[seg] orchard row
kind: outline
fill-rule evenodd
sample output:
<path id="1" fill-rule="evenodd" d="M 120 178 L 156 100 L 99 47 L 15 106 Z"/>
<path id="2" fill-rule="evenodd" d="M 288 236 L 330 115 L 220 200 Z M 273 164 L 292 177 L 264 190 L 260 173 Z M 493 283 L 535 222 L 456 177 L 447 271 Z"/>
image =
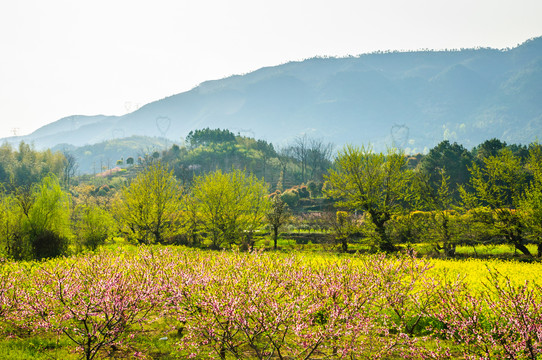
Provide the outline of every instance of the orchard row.
<path id="1" fill-rule="evenodd" d="M 59 333 L 69 338 L 85 359 L 100 358 L 114 347 L 121 348 L 134 343 L 141 332 L 159 322 L 174 326 L 159 330 L 176 341 L 175 350 L 180 357 L 208 358 L 303 359 L 341 358 L 358 359 L 390 358 L 394 357 L 447 359 L 462 356 L 478 359 L 494 358 L 537 359 L 542 352 L 542 289 L 534 284 L 515 285 L 496 271 L 489 272 L 483 288 L 474 290 L 463 280 L 432 271 L 429 261 L 413 257 L 376 255 L 346 258 L 259 253 L 207 252 L 182 248 L 140 247 L 134 250 L 101 251 L 93 254 L 38 263 L 4 263 L 0 277 L 0 321 L 9 329 L 24 329 L 30 333 Z"/>

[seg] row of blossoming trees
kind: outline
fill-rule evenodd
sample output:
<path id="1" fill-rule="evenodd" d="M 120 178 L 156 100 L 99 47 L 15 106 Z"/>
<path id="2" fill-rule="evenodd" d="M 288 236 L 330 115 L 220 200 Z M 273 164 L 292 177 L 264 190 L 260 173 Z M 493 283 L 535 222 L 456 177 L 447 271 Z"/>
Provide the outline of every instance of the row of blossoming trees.
<path id="1" fill-rule="evenodd" d="M 542 295 L 540 287 L 530 284 L 514 284 L 495 272 L 490 272 L 483 289 L 473 290 L 460 279 L 451 279 L 444 274 L 433 271 L 427 261 L 409 257 L 366 256 L 343 261 L 328 257 L 312 258 L 257 253 L 205 252 L 180 248 L 152 248 L 140 247 L 135 252 L 111 251 L 29 265 L 24 263 L 3 264 L 0 274 L 0 321 L 4 332 L 37 334 L 50 333 L 67 337 L 85 359 L 101 358 L 126 348 L 143 357 L 149 355 L 137 341 L 141 331 L 145 337 L 170 337 L 171 349 L 181 357 L 208 358 L 303 359 L 344 358 L 423 358 L 446 359 L 462 356 L 475 359 L 538 359 L 542 351 Z M 159 317 L 167 321 L 156 322 Z"/>

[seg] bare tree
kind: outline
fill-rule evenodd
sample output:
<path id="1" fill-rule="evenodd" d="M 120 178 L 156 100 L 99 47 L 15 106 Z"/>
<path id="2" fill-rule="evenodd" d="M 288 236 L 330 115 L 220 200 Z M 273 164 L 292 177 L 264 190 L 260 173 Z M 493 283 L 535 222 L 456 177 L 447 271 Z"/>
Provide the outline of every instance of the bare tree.
<path id="1" fill-rule="evenodd" d="M 311 168 L 311 175 L 312 179 L 317 180 L 321 180 L 325 171 L 331 166 L 332 157 L 333 149 L 334 147 L 332 143 L 326 143 L 321 139 L 310 139 L 309 144 L 307 158 L 308 156 L 308 163 Z"/>
<path id="2" fill-rule="evenodd" d="M 283 191 L 283 189 L 285 182 L 287 170 L 287 166 L 290 161 L 291 157 L 291 147 L 283 147 L 278 149 L 277 153 L 277 157 L 281 167 L 281 169 L 279 181 L 280 185 L 276 186 L 280 189 L 279 190 Z"/>
<path id="3" fill-rule="evenodd" d="M 321 180 L 324 172 L 330 166 L 333 149 L 333 143 L 326 143 L 321 139 L 308 138 L 306 134 L 293 140 L 293 144 L 290 146 L 291 156 L 300 163 L 302 175 L 302 181 L 305 182 L 311 178 Z M 310 167 L 310 177 L 308 173 Z"/>
<path id="4" fill-rule="evenodd" d="M 76 172 L 79 166 L 76 158 L 73 154 L 67 151 L 64 151 L 63 154 L 65 158 L 65 165 L 63 171 L 64 182 L 65 182 L 66 188 L 69 192 L 70 186 L 70 181 L 75 175 Z"/>
<path id="5" fill-rule="evenodd" d="M 296 137 L 294 140 L 292 145 L 290 146 L 292 155 L 301 165 L 302 177 L 302 181 L 305 182 L 306 180 L 306 173 L 308 160 L 309 150 L 309 140 L 306 134 L 301 137 Z"/>

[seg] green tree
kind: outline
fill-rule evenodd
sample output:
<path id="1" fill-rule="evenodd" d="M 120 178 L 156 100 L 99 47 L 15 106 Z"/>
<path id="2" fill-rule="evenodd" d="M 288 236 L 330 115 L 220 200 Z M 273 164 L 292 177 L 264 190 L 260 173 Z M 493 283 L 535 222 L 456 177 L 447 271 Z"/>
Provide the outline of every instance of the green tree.
<path id="1" fill-rule="evenodd" d="M 76 230 L 77 238 L 79 245 L 87 248 L 91 250 L 95 250 L 99 246 L 104 244 L 107 238 L 111 235 L 113 227 L 113 220 L 110 212 L 109 212 L 95 204 L 90 203 L 88 204 L 80 204 L 75 209 L 75 218 L 76 220 L 74 225 Z"/>
<path id="2" fill-rule="evenodd" d="M 486 158 L 492 157 L 496 157 L 501 151 L 507 147 L 506 143 L 496 138 L 492 138 L 483 142 L 473 149 L 473 153 L 477 159 L 481 161 Z"/>
<path id="3" fill-rule="evenodd" d="M 41 181 L 41 179 L 45 177 L 51 173 L 59 177 L 62 177 L 65 159 L 63 155 L 59 152 L 52 153 L 50 150 L 40 151 L 33 150 L 33 147 L 21 141 L 17 150 L 12 149 L 9 144 L 0 145 L 0 164 L 3 171 L 0 171 L 0 177 L 4 179 L 4 182 L 9 182 L 13 185 L 12 192 L 16 187 L 23 186 L 30 186 Z"/>
<path id="4" fill-rule="evenodd" d="M 115 212 L 122 232 L 139 243 L 149 244 L 154 242 L 159 243 L 176 232 L 180 213 L 180 206 L 181 190 L 172 172 L 161 161 L 157 161 L 151 165 L 145 168 L 130 184 L 122 190 L 115 206 Z"/>
<path id="5" fill-rule="evenodd" d="M 482 159 L 483 165 L 479 166 L 475 162 L 470 169 L 471 177 L 469 189 L 463 185 L 460 189 L 461 197 L 466 208 L 470 210 L 476 219 L 476 213 L 482 214 L 478 218 L 488 226 L 488 231 L 494 232 L 494 236 L 503 238 L 518 250 L 527 255 L 532 255 L 525 245 L 525 240 L 523 235 L 525 225 L 521 215 L 517 210 L 520 200 L 524 193 L 526 182 L 526 174 L 519 158 L 514 156 L 510 149 L 503 149 L 495 156 L 490 156 Z M 485 213 L 489 210 L 492 216 L 488 218 Z"/>
<path id="6" fill-rule="evenodd" d="M 530 183 L 520 201 L 520 207 L 524 215 L 526 222 L 528 228 L 534 241 L 538 245 L 537 254 L 538 257 L 542 257 L 542 146 L 539 144 L 535 144 L 530 147 L 528 164 L 533 176 L 533 178 Z"/>
<path id="7" fill-rule="evenodd" d="M 0 195 L 0 249 L 2 256 L 17 260 L 20 260 L 26 258 L 30 258 L 31 254 L 30 244 L 25 244 L 22 237 L 22 221 L 23 215 L 19 206 L 15 198 L 12 194 L 7 194 L 3 191 Z"/>
<path id="8" fill-rule="evenodd" d="M 262 175 L 264 179 L 266 179 L 267 173 L 268 164 L 271 158 L 276 158 L 277 156 L 276 152 L 272 144 L 267 142 L 264 140 L 258 140 L 256 143 L 256 149 L 260 152 L 261 156 L 260 156 L 262 164 Z"/>
<path id="9" fill-rule="evenodd" d="M 264 223 L 270 204 L 267 198 L 268 185 L 262 180 L 257 179 L 254 175 L 247 175 L 238 169 L 226 174 L 218 170 L 203 176 L 195 177 L 191 195 L 193 199 L 189 203 L 196 207 L 202 234 L 210 240 L 212 248 L 220 248 L 225 244 L 230 245 L 236 243 L 242 245 L 251 245 L 253 232 L 261 227 Z"/>
<path id="10" fill-rule="evenodd" d="M 14 196 L 18 207 L 17 213 L 21 214 L 21 235 L 18 240 L 23 243 L 16 245 L 20 249 L 30 249 L 32 253 L 21 253 L 22 258 L 31 257 L 35 259 L 51 258 L 65 254 L 68 250 L 69 240 L 72 235 L 70 229 L 70 202 L 69 195 L 63 192 L 57 177 L 51 174 L 38 183 L 31 187 L 19 188 Z"/>
<path id="11" fill-rule="evenodd" d="M 190 148 L 194 148 L 200 146 L 207 146 L 211 144 L 216 143 L 235 142 L 235 135 L 231 131 L 227 130 L 205 128 L 200 130 L 190 131 L 186 138 L 186 142 Z"/>
<path id="12" fill-rule="evenodd" d="M 274 249 L 277 250 L 278 236 L 280 228 L 288 222 L 291 216 L 287 203 L 283 201 L 280 195 L 276 194 L 271 201 L 271 210 L 266 216 L 267 221 L 271 227 L 273 232 Z"/>
<path id="13" fill-rule="evenodd" d="M 421 159 L 419 167 L 419 172 L 425 177 L 433 189 L 438 189 L 441 184 L 441 178 L 440 171 L 445 170 L 449 180 L 449 187 L 451 192 L 457 195 L 457 190 L 459 186 L 468 183 L 470 175 L 468 168 L 472 163 L 472 156 L 470 152 L 462 146 L 456 143 L 451 144 L 446 139 L 430 150 L 428 154 Z"/>
<path id="14" fill-rule="evenodd" d="M 456 218 L 455 212 L 452 210 L 453 200 L 453 196 L 450 187 L 450 178 L 444 169 L 440 169 L 440 185 L 435 189 L 428 176 L 423 173 L 417 173 L 413 180 L 415 204 L 417 210 L 428 210 L 428 213 L 415 217 L 418 223 L 430 220 L 423 232 L 423 237 L 428 241 L 434 244 L 437 251 L 443 250 L 445 255 L 451 257 L 455 256 L 456 244 L 456 237 L 457 233 L 454 225 Z"/>
<path id="15" fill-rule="evenodd" d="M 348 240 L 352 234 L 357 230 L 356 228 L 354 219 L 352 215 L 345 211 L 337 211 L 334 218 L 332 223 L 332 227 L 334 242 L 340 244 L 343 252 L 348 252 Z"/>
<path id="16" fill-rule="evenodd" d="M 335 162 L 335 169 L 330 170 L 326 178 L 328 185 L 325 190 L 327 196 L 337 200 L 336 205 L 340 207 L 345 207 L 351 210 L 360 210 L 368 213 L 376 231 L 377 245 L 382 251 L 393 251 L 397 249 L 386 232 L 386 225 L 393 215 L 403 212 L 403 202 L 408 199 L 408 183 L 409 173 L 405 170 L 406 158 L 402 153 L 390 148 L 386 154 L 373 152 L 371 147 L 357 147 L 348 145 L 338 153 Z"/>

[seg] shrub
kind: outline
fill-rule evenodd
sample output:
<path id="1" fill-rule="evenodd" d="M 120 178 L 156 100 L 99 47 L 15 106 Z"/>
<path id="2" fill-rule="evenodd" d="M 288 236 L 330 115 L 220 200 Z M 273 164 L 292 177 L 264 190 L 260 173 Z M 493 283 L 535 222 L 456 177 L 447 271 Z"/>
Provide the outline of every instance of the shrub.
<path id="1" fill-rule="evenodd" d="M 297 191 L 293 189 L 291 189 L 284 191 L 281 195 L 281 199 L 286 203 L 287 203 L 290 208 L 297 206 L 297 205 L 299 201 L 299 195 Z"/>
<path id="2" fill-rule="evenodd" d="M 50 230 L 45 230 L 41 232 L 32 236 L 30 241 L 32 245 L 33 258 L 38 260 L 52 258 L 67 254 L 69 240 L 61 235 Z"/>
<path id="3" fill-rule="evenodd" d="M 303 185 L 298 188 L 298 192 L 299 196 L 301 199 L 305 199 L 310 197 L 310 194 L 308 189 L 307 186 Z"/>

